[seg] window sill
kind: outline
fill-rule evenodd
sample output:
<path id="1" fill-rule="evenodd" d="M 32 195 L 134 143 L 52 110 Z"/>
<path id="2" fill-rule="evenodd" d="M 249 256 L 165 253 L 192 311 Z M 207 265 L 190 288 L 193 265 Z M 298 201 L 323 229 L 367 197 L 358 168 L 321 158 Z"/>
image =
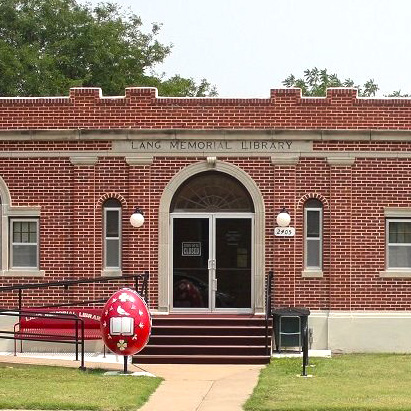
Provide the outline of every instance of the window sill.
<path id="1" fill-rule="evenodd" d="M 122 275 L 122 270 L 120 269 L 104 269 L 101 274 L 102 277 L 121 277 Z"/>
<path id="2" fill-rule="evenodd" d="M 302 271 L 302 277 L 307 278 L 322 278 L 323 276 L 323 271 L 320 269 L 306 269 Z"/>
<path id="3" fill-rule="evenodd" d="M 43 277 L 45 276 L 45 272 L 44 270 L 32 269 L 11 269 L 9 270 L 4 270 L 0 271 L 0 275 L 2 276 L 15 277 Z"/>
<path id="4" fill-rule="evenodd" d="M 411 268 L 409 269 L 388 269 L 384 271 L 380 271 L 380 277 L 385 278 L 411 278 Z"/>

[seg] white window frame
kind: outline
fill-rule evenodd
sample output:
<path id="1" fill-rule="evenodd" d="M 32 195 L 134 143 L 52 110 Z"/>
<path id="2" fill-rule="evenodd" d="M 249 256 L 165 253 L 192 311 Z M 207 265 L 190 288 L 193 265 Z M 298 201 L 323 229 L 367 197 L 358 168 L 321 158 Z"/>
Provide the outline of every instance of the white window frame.
<path id="1" fill-rule="evenodd" d="M 411 222 L 411 207 L 384 207 L 384 213 L 385 221 L 384 219 L 385 234 L 384 238 L 385 250 L 385 256 L 384 271 L 379 272 L 381 278 L 411 278 L 411 267 L 407 268 L 396 267 L 390 268 L 388 264 L 389 258 L 389 223 L 392 221 L 398 222 L 399 221 Z"/>
<path id="2" fill-rule="evenodd" d="M 323 213 L 323 207 L 305 205 L 304 208 L 304 268 L 302 273 L 303 277 L 323 277 Z M 307 230 L 308 226 L 307 222 L 308 220 L 308 212 L 312 212 L 314 211 L 319 213 L 319 237 L 312 237 L 311 236 L 312 240 L 310 240 L 307 234 Z M 319 266 L 308 266 L 308 242 L 314 240 L 319 242 Z"/>
<path id="3" fill-rule="evenodd" d="M 39 220 L 36 218 L 10 218 L 10 250 L 9 248 L 10 254 L 10 270 L 39 270 Z M 35 246 L 36 252 L 35 254 L 36 258 L 36 264 L 33 266 L 13 266 L 14 251 L 14 247 L 18 245 L 26 245 Z M 13 237 L 14 231 L 14 223 L 36 223 L 36 240 L 34 243 L 30 242 L 23 242 L 19 243 L 14 241 Z"/>
<path id="4" fill-rule="evenodd" d="M 411 223 L 411 218 L 389 218 L 387 219 L 386 220 L 386 234 L 385 238 L 386 250 L 386 270 L 388 271 L 392 270 L 399 271 L 411 271 L 411 265 L 408 267 L 392 267 L 389 265 L 390 257 L 390 246 L 394 246 L 411 247 L 411 243 L 391 243 L 389 242 L 389 238 L 390 230 L 389 232 L 390 223 L 395 222 L 402 222 Z"/>
<path id="5" fill-rule="evenodd" d="M 27 268 L 17 269 L 11 268 L 10 261 L 10 236 L 9 232 L 10 228 L 10 219 L 15 218 L 40 219 L 41 215 L 41 206 L 13 206 L 7 185 L 0 175 L 0 195 L 1 201 L 0 226 L 1 234 L 0 238 L 1 242 L 0 246 L 1 250 L 0 257 L 1 255 L 0 274 L 1 277 L 23 277 L 27 276 L 32 277 L 42 277 L 46 274 L 44 270 Z M 38 227 L 38 234 L 40 239 L 40 224 Z M 40 256 L 40 245 L 39 243 L 38 252 Z M 38 256 L 38 261 L 40 260 Z"/>
<path id="6" fill-rule="evenodd" d="M 110 206 L 106 207 L 103 204 L 103 268 L 102 276 L 122 276 L 122 266 L 122 208 L 120 205 L 117 207 Z M 119 259 L 118 266 L 107 266 L 107 245 L 109 240 L 114 240 L 118 241 L 118 251 Z M 107 237 L 107 215 L 108 211 L 118 211 L 118 237 Z"/>

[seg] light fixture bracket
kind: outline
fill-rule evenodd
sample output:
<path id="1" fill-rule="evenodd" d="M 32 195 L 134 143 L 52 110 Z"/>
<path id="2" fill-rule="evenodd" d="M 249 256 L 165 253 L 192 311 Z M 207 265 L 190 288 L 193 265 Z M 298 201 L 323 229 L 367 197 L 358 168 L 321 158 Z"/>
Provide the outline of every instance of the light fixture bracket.
<path id="1" fill-rule="evenodd" d="M 283 207 L 279 214 L 277 215 L 276 220 L 278 226 L 281 227 L 288 227 L 290 223 L 291 219 L 290 215 L 287 210 L 286 207 Z"/>

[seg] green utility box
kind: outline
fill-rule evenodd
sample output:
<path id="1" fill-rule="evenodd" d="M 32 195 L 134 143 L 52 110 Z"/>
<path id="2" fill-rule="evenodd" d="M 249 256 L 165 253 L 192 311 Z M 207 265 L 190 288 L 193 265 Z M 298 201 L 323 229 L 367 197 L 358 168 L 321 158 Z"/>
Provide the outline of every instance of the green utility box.
<path id="1" fill-rule="evenodd" d="M 287 307 L 289 308 L 279 308 L 272 310 L 274 329 L 275 350 L 278 352 L 285 351 L 296 351 L 301 352 L 303 347 L 303 331 L 306 326 L 307 328 L 308 317 L 310 313 L 309 309 L 305 308 Z"/>

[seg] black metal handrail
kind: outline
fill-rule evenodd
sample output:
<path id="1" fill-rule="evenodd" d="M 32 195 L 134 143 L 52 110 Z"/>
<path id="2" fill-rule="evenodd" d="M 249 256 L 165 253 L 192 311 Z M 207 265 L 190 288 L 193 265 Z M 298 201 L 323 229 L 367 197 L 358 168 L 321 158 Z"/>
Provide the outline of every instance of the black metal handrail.
<path id="1" fill-rule="evenodd" d="M 133 279 L 134 281 L 134 286 L 136 290 L 145 300 L 147 304 L 149 304 L 148 297 L 148 285 L 149 273 L 147 270 L 144 274 L 124 275 L 120 277 L 109 277 L 91 278 L 72 280 L 66 280 L 54 282 L 22 284 L 13 285 L 13 286 L 0 287 L 0 293 L 14 291 L 18 291 L 18 306 L 15 308 L 19 311 L 22 311 L 23 301 L 23 290 L 46 288 L 53 287 L 62 287 L 66 290 L 68 290 L 70 286 L 81 284 L 106 283 L 114 281 L 119 281 Z M 103 303 L 107 299 L 99 299 L 95 300 L 91 300 L 73 301 L 69 303 L 65 303 L 39 306 L 30 306 L 30 308 L 47 308 L 69 306 L 73 306 L 85 304 Z M 7 310 L 11 308 L 0 308 L 1 309 Z"/>
<path id="2" fill-rule="evenodd" d="M 81 369 L 85 369 L 84 364 L 84 320 L 75 314 L 71 314 L 53 313 L 51 310 L 46 313 L 42 313 L 38 311 L 32 311 L 32 309 L 51 308 L 87 305 L 97 303 L 105 303 L 107 299 L 102 299 L 75 301 L 68 303 L 60 303 L 48 305 L 32 306 L 28 309 L 23 309 L 23 290 L 29 290 L 56 287 L 62 287 L 67 291 L 70 286 L 81 284 L 108 283 L 114 281 L 121 281 L 133 279 L 135 289 L 145 300 L 148 306 L 148 288 L 149 272 L 147 271 L 143 274 L 125 275 L 117 277 L 84 278 L 82 279 L 40 283 L 19 284 L 11 286 L 0 287 L 0 293 L 5 292 L 18 291 L 18 307 L 13 309 L 0 307 L 0 315 L 19 316 L 18 326 L 21 322 L 22 316 L 29 316 L 40 317 L 46 319 L 72 319 L 75 323 L 75 335 L 73 340 L 64 336 L 59 336 L 57 340 L 55 335 L 29 333 L 25 333 L 26 338 L 20 334 L 10 331 L 0 330 L 0 338 L 4 338 L 13 339 L 15 344 L 17 339 L 21 341 L 26 339 L 34 341 L 43 341 L 61 343 L 68 343 L 75 344 L 76 348 L 76 360 L 78 360 L 78 352 L 79 344 L 81 347 Z M 79 330 L 81 333 L 79 342 Z"/>
<path id="3" fill-rule="evenodd" d="M 269 320 L 271 316 L 272 298 L 272 282 L 274 275 L 274 274 L 272 270 L 270 270 L 266 279 L 266 296 L 265 300 L 266 304 L 265 315 L 265 322 L 266 344 L 266 351 L 267 355 L 271 355 L 271 351 L 269 343 Z"/>
<path id="4" fill-rule="evenodd" d="M 19 321 L 14 327 L 13 331 L 5 330 L 0 330 L 0 339 L 14 339 L 15 351 L 16 353 L 16 341 L 19 340 L 41 341 L 57 343 L 74 344 L 76 349 L 76 362 L 78 359 L 78 348 L 81 347 L 81 364 L 80 369 L 85 369 L 85 363 L 84 356 L 85 348 L 84 343 L 85 333 L 84 320 L 77 315 L 73 314 L 47 312 L 43 312 L 31 310 L 14 310 L 0 309 L 0 316 L 5 316 L 18 317 Z M 55 334 L 49 334 L 30 332 L 21 333 L 20 329 L 16 332 L 16 325 L 20 324 L 21 317 L 28 317 L 41 318 L 44 320 L 66 320 L 73 321 L 73 335 L 58 336 Z"/>

